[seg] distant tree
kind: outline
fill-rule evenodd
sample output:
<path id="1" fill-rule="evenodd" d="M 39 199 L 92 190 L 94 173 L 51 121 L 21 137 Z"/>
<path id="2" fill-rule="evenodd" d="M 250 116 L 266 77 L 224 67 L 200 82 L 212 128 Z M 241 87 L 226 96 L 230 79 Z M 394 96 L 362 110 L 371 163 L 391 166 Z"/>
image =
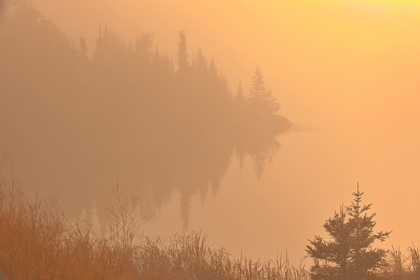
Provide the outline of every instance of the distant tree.
<path id="1" fill-rule="evenodd" d="M 386 251 L 383 249 L 374 248 L 373 243 L 378 240 L 382 242 L 388 238 L 391 232 L 382 232 L 374 233 L 373 230 L 376 224 L 373 220 L 376 214 L 367 215 L 367 211 L 371 209 L 372 204 L 360 206 L 361 200 L 363 194 L 358 189 L 356 193 L 353 193 L 354 199 L 350 207 L 346 207 L 342 206 L 339 212 L 325 222 L 323 227 L 332 240 L 326 241 L 321 236 L 316 236 L 307 247 L 306 251 L 309 257 L 313 259 L 315 264 L 311 268 L 310 273 L 313 280 L 360 280 L 373 279 L 376 273 L 385 263 Z"/>
<path id="2" fill-rule="evenodd" d="M 205 57 L 200 47 L 195 55 L 194 60 L 194 66 L 200 71 L 207 71 L 207 62 Z"/>
<path id="3" fill-rule="evenodd" d="M 134 49 L 137 57 L 141 64 L 141 67 L 145 67 L 150 66 L 151 62 L 152 62 L 153 52 L 153 46 L 154 38 L 153 34 L 147 33 L 146 33 L 136 39 Z"/>
<path id="4" fill-rule="evenodd" d="M 103 38 L 102 31 L 101 27 L 99 27 L 98 32 L 98 37 L 96 41 L 96 46 L 93 57 L 93 61 L 97 62 L 97 63 L 101 61 L 103 58 Z"/>
<path id="5" fill-rule="evenodd" d="M 185 72 L 188 68 L 189 67 L 187 49 L 186 36 L 184 31 L 180 31 L 179 36 L 180 39 L 178 49 L 178 62 L 179 72 Z"/>
<path id="6" fill-rule="evenodd" d="M 214 77 L 215 78 L 219 77 L 218 76 L 218 72 L 213 56 L 210 61 L 209 68 L 209 72 L 210 76 Z"/>
<path id="7" fill-rule="evenodd" d="M 88 52 L 87 43 L 84 37 L 81 37 L 80 40 L 80 44 L 79 49 L 80 55 L 82 59 L 88 59 Z"/>
<path id="8" fill-rule="evenodd" d="M 276 99 L 272 95 L 272 91 L 266 88 L 264 82 L 263 77 L 259 68 L 257 68 L 254 74 L 252 88 L 251 86 L 249 97 L 249 102 L 251 106 L 257 114 L 273 114 L 279 110 L 280 106 Z"/>
<path id="9" fill-rule="evenodd" d="M 162 63 L 162 57 L 161 55 L 158 47 L 156 47 L 152 57 L 152 64 L 156 69 L 160 68 L 160 67 Z"/>
<path id="10" fill-rule="evenodd" d="M 226 76 L 222 73 L 219 78 L 220 88 L 220 92 L 221 92 L 223 97 L 229 98 L 230 99 L 225 101 L 228 102 L 225 104 L 229 104 L 232 98 L 231 92 L 228 81 L 227 80 Z"/>
<path id="11" fill-rule="evenodd" d="M 237 93 L 235 97 L 235 102 L 237 107 L 242 109 L 244 108 L 246 104 L 246 100 L 243 89 L 242 83 L 240 80 Z"/>
<path id="12" fill-rule="evenodd" d="M 193 76 L 190 77 L 194 84 L 195 84 L 195 88 L 200 88 L 204 86 L 207 89 L 199 91 L 203 94 L 208 93 L 212 90 L 210 88 L 208 85 L 208 64 L 206 58 L 203 53 L 201 48 L 199 48 L 192 56 L 191 68 Z"/>

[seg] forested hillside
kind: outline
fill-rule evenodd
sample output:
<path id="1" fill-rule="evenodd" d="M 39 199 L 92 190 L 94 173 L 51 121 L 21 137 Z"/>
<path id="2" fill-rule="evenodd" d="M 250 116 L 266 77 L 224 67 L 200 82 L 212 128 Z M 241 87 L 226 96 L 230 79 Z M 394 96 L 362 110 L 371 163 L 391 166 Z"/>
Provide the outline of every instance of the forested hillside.
<path id="1" fill-rule="evenodd" d="M 280 106 L 264 83 L 260 70 L 256 69 L 250 90 L 230 86 L 212 58 L 206 57 L 201 50 L 189 50 L 185 31 L 179 33 L 179 46 L 176 57 L 172 57 L 155 45 L 153 34 L 144 34 L 133 40 L 126 40 L 104 27 L 99 27 L 95 48 L 89 48 L 84 38 L 71 39 L 25 1 L 18 1 L 5 17 L 0 29 L 0 126 L 10 140 L 26 148 L 34 145 L 53 161 L 63 160 L 92 162 L 92 173 L 102 162 L 113 162 L 116 168 L 121 168 L 122 162 L 129 163 L 130 170 L 125 171 L 135 173 L 141 183 L 136 187 L 152 195 L 155 205 L 159 207 L 169 200 L 175 189 L 181 193 L 181 204 L 184 227 L 188 227 L 188 210 L 191 197 L 198 193 L 204 198 L 209 188 L 216 192 L 233 156 L 237 156 L 241 164 L 246 154 L 252 159 L 257 176 L 261 176 L 266 163 L 280 147 L 276 137 L 290 128 L 288 119 L 277 114 Z"/>

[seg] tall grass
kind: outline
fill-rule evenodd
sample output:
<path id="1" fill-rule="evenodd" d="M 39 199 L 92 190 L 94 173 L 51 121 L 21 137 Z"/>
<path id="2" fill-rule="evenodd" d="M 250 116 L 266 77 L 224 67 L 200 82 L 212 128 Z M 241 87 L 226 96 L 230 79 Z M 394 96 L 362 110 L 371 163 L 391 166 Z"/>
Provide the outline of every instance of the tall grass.
<path id="1" fill-rule="evenodd" d="M 388 255 L 388 266 L 382 274 L 386 276 L 385 278 L 391 279 L 412 280 L 420 280 L 420 248 L 418 245 L 412 244 L 413 245 L 407 248 L 406 252 L 402 252 L 398 247 L 398 249 L 392 248 Z"/>
<path id="2" fill-rule="evenodd" d="M 143 279 L 201 279 L 205 280 L 216 279 L 290 279 L 309 279 L 306 272 L 303 267 L 298 269 L 290 266 L 286 257 L 283 261 L 280 256 L 276 261 L 270 261 L 263 263 L 253 261 L 242 256 L 238 258 L 233 257 L 223 249 L 215 249 L 208 245 L 207 235 L 200 232 L 187 235 L 175 235 L 174 237 L 164 240 L 157 238 L 153 240 L 147 238 L 141 247 L 141 263 Z"/>
<path id="3" fill-rule="evenodd" d="M 13 161 L 6 155 L 0 159 L 0 274 L 6 279 L 96 279 L 100 280 L 113 279 L 170 279 L 177 280 L 236 279 L 240 280 L 255 279 L 308 279 L 306 272 L 303 268 L 296 269 L 290 266 L 286 257 L 264 263 L 255 262 L 244 257 L 234 258 L 224 248 L 218 249 L 210 247 L 207 235 L 200 232 L 176 235 L 167 239 L 143 237 L 140 233 L 144 220 L 138 213 L 137 201 L 134 197 L 129 200 L 123 198 L 122 192 L 118 186 L 114 189 L 115 204 L 108 208 L 109 218 L 106 230 L 97 228 L 91 219 L 75 221 L 68 219 L 55 200 L 47 200 L 38 197 L 31 199 L 23 192 L 16 177 Z"/>
<path id="4" fill-rule="evenodd" d="M 233 257 L 223 248 L 215 248 L 209 244 L 208 236 L 201 232 L 175 235 L 169 238 L 148 237 L 141 235 L 141 228 L 145 220 L 139 213 L 137 198 L 124 199 L 120 187 L 114 188 L 115 203 L 108 208 L 109 218 L 106 229 L 98 228 L 90 218 L 75 221 L 68 218 L 60 208 L 56 200 L 48 200 L 38 197 L 31 199 L 23 192 L 16 177 L 14 163 L 7 154 L 0 158 L 0 278 L 18 280 L 24 279 L 43 280 L 69 279 L 110 280 L 120 279 L 181 280 L 309 280 L 310 278 L 304 267 L 294 268 L 289 263 L 287 257 L 265 262 L 255 262 L 243 256 Z M 420 247 L 412 245 L 405 254 L 395 248 L 389 252 L 386 268 L 382 272 L 382 279 L 420 280 Z"/>
<path id="5" fill-rule="evenodd" d="M 126 239 L 123 235 L 107 234 L 95 230 L 90 220 L 71 222 L 59 207 L 56 200 L 47 200 L 40 198 L 29 199 L 21 189 L 15 175 L 13 162 L 7 155 L 2 158 L 0 173 L 0 271 L 6 279 L 131 279 L 136 271 L 134 254 L 127 247 L 121 246 Z"/>

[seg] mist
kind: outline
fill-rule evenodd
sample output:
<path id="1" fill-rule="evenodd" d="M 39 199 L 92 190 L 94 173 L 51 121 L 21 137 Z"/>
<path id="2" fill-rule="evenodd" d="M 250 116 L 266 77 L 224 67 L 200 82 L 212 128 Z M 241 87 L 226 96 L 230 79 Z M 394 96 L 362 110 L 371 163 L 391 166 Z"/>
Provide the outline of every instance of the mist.
<path id="1" fill-rule="evenodd" d="M 393 230 L 388 246 L 406 246 L 418 242 L 420 227 L 412 221 L 412 213 L 418 213 L 420 154 L 419 104 L 420 78 L 420 5 L 414 2 L 394 3 L 366 3 L 354 1 L 210 1 L 102 1 L 92 0 L 54 1 L 34 0 L 32 6 L 18 0 L 21 6 L 6 13 L 4 1 L 0 16 L 0 146 L 12 154 L 19 167 L 18 174 L 25 190 L 33 195 L 54 196 L 71 216 L 79 216 L 83 209 L 97 208 L 101 220 L 112 201 L 111 186 L 118 184 L 127 194 L 139 196 L 141 208 L 149 220 L 144 226 L 145 234 L 167 236 L 180 231 L 203 230 L 218 244 L 238 255 L 242 252 L 254 258 L 270 259 L 287 250 L 294 264 L 300 262 L 308 239 L 321 230 L 321 225 L 354 191 L 358 180 L 367 200 L 374 204 L 379 227 Z M 267 94 L 263 99 L 251 99 L 261 93 Z"/>

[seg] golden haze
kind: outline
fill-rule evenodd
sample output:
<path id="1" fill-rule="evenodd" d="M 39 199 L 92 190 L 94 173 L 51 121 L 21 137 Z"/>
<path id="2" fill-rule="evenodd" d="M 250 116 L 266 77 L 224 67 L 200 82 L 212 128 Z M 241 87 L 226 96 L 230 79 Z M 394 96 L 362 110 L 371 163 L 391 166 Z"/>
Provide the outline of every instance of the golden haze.
<path id="1" fill-rule="evenodd" d="M 242 173 L 233 162 L 222 182 L 221 190 L 214 200 L 210 195 L 202 205 L 197 196 L 191 205 L 190 228 L 207 230 L 217 242 L 238 252 L 242 249 L 251 256 L 272 257 L 288 248 L 294 262 L 300 259 L 307 239 L 322 230 L 320 226 L 342 202 L 349 202 L 349 194 L 354 190 L 356 181 L 360 181 L 367 200 L 372 202 L 377 213 L 378 227 L 395 231 L 388 243 L 403 247 L 418 241 L 420 228 L 412 219 L 414 213 L 419 213 L 420 179 L 418 172 L 420 168 L 420 112 L 417 107 L 420 102 L 420 5 L 417 1 L 239 1 L 228 0 L 202 1 L 184 0 L 168 1 L 160 0 L 124 1 L 66 0 L 60 1 L 34 0 L 34 5 L 48 18 L 77 41 L 81 35 L 87 38 L 89 49 L 93 49 L 99 26 L 114 30 L 125 38 L 132 38 L 144 32 L 153 32 L 160 48 L 175 55 L 178 42 L 178 30 L 186 30 L 189 52 L 201 47 L 205 54 L 212 55 L 226 75 L 234 91 L 240 78 L 248 89 L 251 82 L 249 78 L 257 65 L 262 69 L 266 83 L 282 104 L 281 112 L 298 125 L 313 128 L 312 132 L 284 134 L 280 138 L 282 148 L 259 181 L 252 172 L 251 164 L 245 165 Z M 50 173 L 39 167 L 29 168 L 36 161 L 20 150 L 19 143 L 2 143 L 12 149 L 21 165 L 21 175 L 25 185 L 38 187 L 47 193 L 52 184 L 63 180 L 58 170 L 70 170 L 75 163 L 62 163 L 60 169 L 47 162 L 45 167 L 57 171 Z M 151 233 L 167 235 L 181 229 L 177 203 L 174 199 L 145 230 Z M 109 185 L 114 183 L 86 173 L 71 183 L 81 181 Z M 130 184 L 130 176 L 121 171 L 111 178 L 120 180 L 125 184 Z M 36 147 L 27 148 L 36 157 Z"/>

